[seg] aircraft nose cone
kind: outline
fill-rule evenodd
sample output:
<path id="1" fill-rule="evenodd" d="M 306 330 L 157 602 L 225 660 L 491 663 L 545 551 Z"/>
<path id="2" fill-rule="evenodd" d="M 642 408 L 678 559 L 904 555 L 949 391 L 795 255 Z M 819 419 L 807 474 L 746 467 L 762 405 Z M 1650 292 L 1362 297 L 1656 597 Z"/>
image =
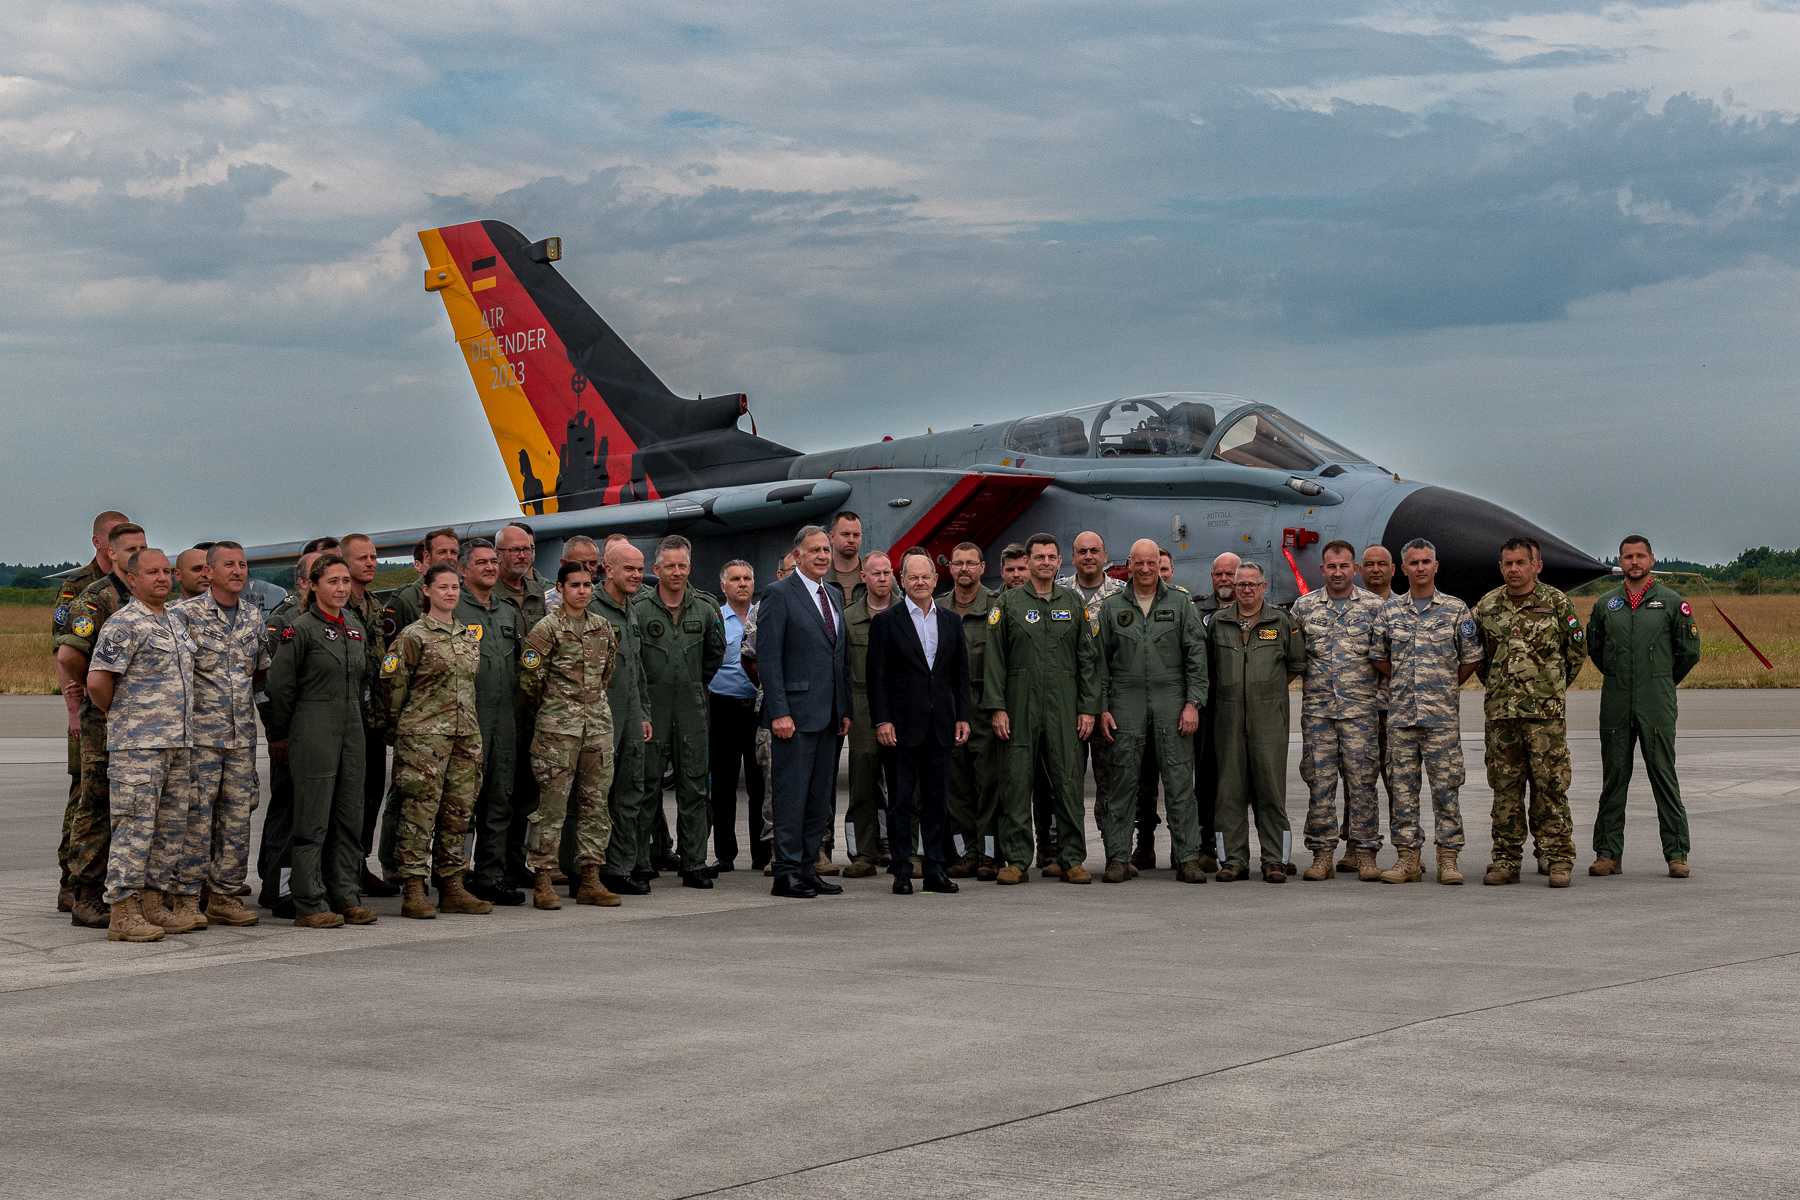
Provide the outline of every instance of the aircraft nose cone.
<path id="1" fill-rule="evenodd" d="M 1544 564 L 1541 579 L 1552 586 L 1565 590 L 1608 573 L 1608 567 L 1552 533 L 1489 501 L 1441 487 L 1426 486 L 1406 497 L 1391 515 L 1383 540 L 1399 564 L 1404 543 L 1420 536 L 1435 544 L 1440 567 L 1436 586 L 1472 605 L 1490 589 L 1502 585 L 1498 565 L 1500 545 L 1512 537 L 1531 537 L 1540 543 Z M 1395 587 L 1405 587 L 1404 575 L 1396 574 Z"/>

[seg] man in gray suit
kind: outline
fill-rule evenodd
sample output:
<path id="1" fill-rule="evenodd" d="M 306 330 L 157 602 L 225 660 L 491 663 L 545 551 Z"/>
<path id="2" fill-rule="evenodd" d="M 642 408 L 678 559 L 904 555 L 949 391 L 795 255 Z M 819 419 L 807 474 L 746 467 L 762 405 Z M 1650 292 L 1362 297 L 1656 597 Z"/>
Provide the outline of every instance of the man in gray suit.
<path id="1" fill-rule="evenodd" d="M 773 895 L 795 898 L 841 893 L 842 886 L 822 879 L 815 873 L 821 844 L 834 814 L 839 751 L 850 726 L 851 694 L 843 619 L 836 592 L 825 582 L 833 561 L 829 537 L 821 527 L 810 525 L 801 528 L 795 538 L 796 572 L 772 586 L 759 604 L 756 637 L 757 662 L 764 693 L 763 716 L 772 733 Z"/>

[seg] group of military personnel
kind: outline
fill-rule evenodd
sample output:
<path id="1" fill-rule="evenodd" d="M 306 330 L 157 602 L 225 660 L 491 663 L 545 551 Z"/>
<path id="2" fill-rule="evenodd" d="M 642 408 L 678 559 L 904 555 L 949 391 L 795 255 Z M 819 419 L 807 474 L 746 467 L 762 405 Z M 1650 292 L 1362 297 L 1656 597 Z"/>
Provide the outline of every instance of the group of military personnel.
<path id="1" fill-rule="evenodd" d="M 251 815 L 258 801 L 256 716 L 268 739 L 271 799 L 257 859 L 261 907 L 310 929 L 374 922 L 364 896 L 401 896 L 403 917 L 490 913 L 495 904 L 559 908 L 558 884 L 579 902 L 612 908 L 669 870 L 697 889 L 735 867 L 738 769 L 748 790 L 751 867 L 769 870 L 768 731 L 756 719 L 754 568 L 734 559 L 720 574 L 722 599 L 691 585 L 692 547 L 677 535 L 658 543 L 647 583 L 643 552 L 623 537 L 567 539 L 554 585 L 537 574 L 535 535 L 521 522 L 489 542 L 438 529 L 414 547 L 415 582 L 378 597 L 377 548 L 366 534 L 314 540 L 298 558 L 293 592 L 264 614 L 238 542 L 205 542 L 170 559 L 120 512 L 104 512 L 93 521 L 94 559 L 66 580 L 52 618 L 57 671 L 70 718 L 69 792 L 62 835 L 60 910 L 122 942 L 258 921 L 248 886 Z M 1552 888 L 1569 886 L 1574 860 L 1563 692 L 1590 656 L 1605 675 L 1601 722 L 1604 781 L 1591 875 L 1618 873 L 1633 747 L 1647 762 L 1669 874 L 1687 876 L 1687 828 L 1674 769 L 1675 686 L 1700 657 L 1692 608 L 1655 579 L 1649 541 L 1634 534 L 1621 545 L 1622 586 L 1600 598 L 1585 629 L 1566 595 L 1540 582 L 1536 543 L 1514 538 L 1500 549 L 1502 584 L 1473 607 L 1435 589 L 1436 550 L 1422 538 L 1401 548 L 1402 591 L 1388 549 L 1329 542 L 1321 554 L 1325 584 L 1284 609 L 1267 602 L 1265 568 L 1228 552 L 1212 562 L 1210 590 L 1194 595 L 1173 580 L 1170 553 L 1146 538 L 1133 544 L 1117 579 L 1097 533 L 1073 539 L 1074 573 L 1062 576 L 1059 539 L 1044 533 L 1002 551 L 1000 590 L 986 587 L 983 549 L 964 542 L 943 561 L 952 585 L 937 600 L 962 619 L 969 660 L 971 735 L 952 755 L 948 873 L 1011 885 L 1041 875 L 1087 884 L 1084 781 L 1091 762 L 1108 883 L 1154 868 L 1159 797 L 1180 882 L 1246 879 L 1253 818 L 1262 879 L 1279 884 L 1295 874 L 1285 805 L 1290 681 L 1300 678 L 1307 880 L 1345 872 L 1394 884 L 1422 879 L 1421 782 L 1431 784 L 1438 882 L 1463 883 L 1459 690 L 1472 674 L 1485 681 L 1486 765 L 1495 800 L 1488 885 L 1517 882 L 1527 833 Z M 896 597 L 892 562 L 861 550 L 861 520 L 847 511 L 832 520 L 830 584 L 840 591 L 853 690 L 844 876 L 867 876 L 922 847 L 887 844 L 893 765 L 867 721 L 868 626 Z M 1377 784 L 1385 782 L 1396 862 L 1383 870 Z M 676 794 L 672 835 L 661 802 L 669 783 Z M 828 838 L 817 870 L 836 874 Z"/>

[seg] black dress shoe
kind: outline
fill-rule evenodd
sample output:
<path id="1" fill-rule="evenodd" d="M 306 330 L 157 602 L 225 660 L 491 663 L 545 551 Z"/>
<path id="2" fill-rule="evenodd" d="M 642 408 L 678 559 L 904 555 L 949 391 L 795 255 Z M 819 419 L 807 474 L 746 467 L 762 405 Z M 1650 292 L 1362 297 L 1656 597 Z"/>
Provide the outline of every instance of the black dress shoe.
<path id="1" fill-rule="evenodd" d="M 632 878 L 615 875 L 604 875 L 601 880 L 608 890 L 621 895 L 633 895 L 640 896 L 650 894 L 651 889 L 648 883 Z"/>
<path id="2" fill-rule="evenodd" d="M 911 895 L 915 892 L 910 878 L 902 877 L 896 877 L 893 881 L 891 891 L 896 895 Z"/>
<path id="3" fill-rule="evenodd" d="M 698 873 L 703 875 L 709 879 L 716 878 L 720 872 L 720 868 L 716 865 L 707 865 L 699 868 Z"/>
<path id="4" fill-rule="evenodd" d="M 922 884 L 923 891 L 949 894 L 959 892 L 959 887 L 956 882 L 946 877 L 927 877 Z"/>
<path id="5" fill-rule="evenodd" d="M 674 872 L 680 870 L 680 860 L 672 854 L 665 852 L 658 852 L 653 857 L 653 867 L 658 871 L 669 871 Z"/>
<path id="6" fill-rule="evenodd" d="M 816 898 L 819 892 L 810 882 L 800 877 L 783 875 L 775 877 L 771 891 L 772 896 L 792 898 Z"/>
<path id="7" fill-rule="evenodd" d="M 526 899 L 525 893 L 514 889 L 508 886 L 480 880 L 473 880 L 466 883 L 466 890 L 479 898 L 500 906 L 510 907 L 522 905 Z"/>
<path id="8" fill-rule="evenodd" d="M 362 871 L 360 887 L 363 895 L 386 898 L 400 895 L 400 887 L 376 875 L 364 867 Z"/>
<path id="9" fill-rule="evenodd" d="M 295 920 L 297 914 L 294 900 L 291 895 L 279 897 L 270 907 L 271 914 L 275 919 Z"/>
<path id="10" fill-rule="evenodd" d="M 712 878 L 704 870 L 684 871 L 681 875 L 681 883 L 683 887 L 705 890 L 711 890 L 715 886 Z"/>
<path id="11" fill-rule="evenodd" d="M 835 895 L 842 894 L 844 890 L 842 885 L 820 878 L 807 878 L 806 882 L 817 894 L 828 895 Z"/>

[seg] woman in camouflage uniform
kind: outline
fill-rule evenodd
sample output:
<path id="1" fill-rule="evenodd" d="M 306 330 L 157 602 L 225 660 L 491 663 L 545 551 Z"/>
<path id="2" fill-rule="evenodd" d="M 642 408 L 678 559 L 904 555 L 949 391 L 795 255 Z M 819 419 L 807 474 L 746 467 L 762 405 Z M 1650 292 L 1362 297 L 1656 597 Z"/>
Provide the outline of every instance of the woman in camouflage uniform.
<path id="1" fill-rule="evenodd" d="M 612 716 L 606 692 L 615 668 L 618 640 L 608 619 L 588 611 L 595 583 L 591 570 L 583 563 L 565 562 L 558 571 L 559 606 L 530 630 L 521 656 L 519 686 L 528 703 L 539 705 L 529 760 L 540 789 L 539 805 L 529 819 L 526 841 L 527 862 L 534 874 L 533 904 L 542 910 L 561 907 L 550 880 L 558 861 L 567 804 L 574 791 L 579 882 L 573 893 L 578 903 L 618 907 L 621 899 L 599 880 L 611 831 L 608 797 L 614 771 Z"/>
<path id="2" fill-rule="evenodd" d="M 402 917 L 431 920 L 440 908 L 447 913 L 489 914 L 494 905 L 469 893 L 463 885 L 464 849 L 473 807 L 482 782 L 483 752 L 474 691 L 483 625 L 458 623 L 454 616 L 462 585 L 456 567 L 441 562 L 427 569 L 421 581 L 428 612 L 401 630 L 380 664 L 390 728 L 394 730 L 395 761 L 394 784 L 401 805 L 397 845 L 398 870 L 403 879 Z M 427 889 L 428 873 L 437 877 L 442 902 L 434 908 Z"/>

